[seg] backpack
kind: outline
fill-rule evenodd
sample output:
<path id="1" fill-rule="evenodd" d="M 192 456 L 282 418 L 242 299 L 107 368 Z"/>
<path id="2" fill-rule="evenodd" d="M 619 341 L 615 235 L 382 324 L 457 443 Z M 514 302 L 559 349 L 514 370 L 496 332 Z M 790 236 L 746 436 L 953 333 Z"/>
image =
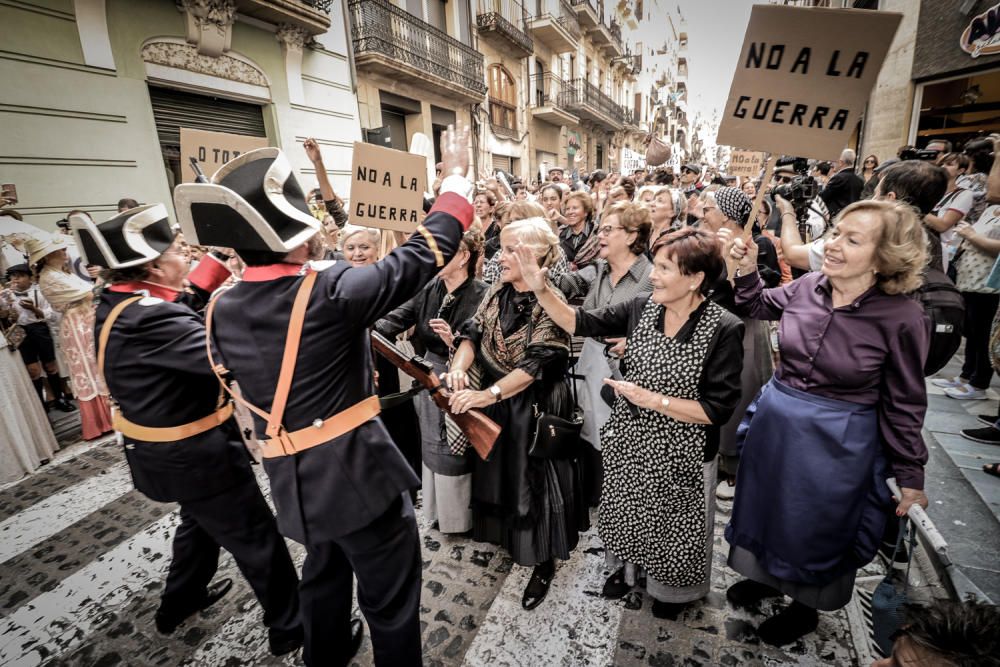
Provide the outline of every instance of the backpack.
<path id="1" fill-rule="evenodd" d="M 941 270 L 927 267 L 923 276 L 924 280 L 922 286 L 912 295 L 922 307 L 931 324 L 931 333 L 929 349 L 924 368 L 925 377 L 937 373 L 949 362 L 960 346 L 962 339 L 965 309 L 963 297 L 952 281 Z"/>

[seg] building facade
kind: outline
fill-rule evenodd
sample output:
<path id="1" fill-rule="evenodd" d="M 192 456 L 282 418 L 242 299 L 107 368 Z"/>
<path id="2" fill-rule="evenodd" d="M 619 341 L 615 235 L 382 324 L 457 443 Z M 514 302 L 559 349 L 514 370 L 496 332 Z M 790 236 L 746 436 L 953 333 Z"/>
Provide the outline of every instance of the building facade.
<path id="1" fill-rule="evenodd" d="M 180 160 L 179 131 L 181 127 L 256 136 L 286 150 L 307 187 L 313 185 L 312 169 L 300 145 L 306 137 L 315 137 L 321 146 L 336 187 L 346 189 L 353 141 L 361 138 L 343 17 L 338 3 L 325 0 L 23 0 L 0 3 L 0 24 L 5 25 L 5 47 L 0 53 L 0 75 L 6 83 L 0 114 L 6 137 L 0 150 L 0 181 L 17 186 L 17 208 L 29 223 L 49 229 L 71 209 L 84 209 L 100 220 L 115 213 L 117 200 L 126 196 L 142 202 L 170 202 L 172 185 L 190 174 Z"/>

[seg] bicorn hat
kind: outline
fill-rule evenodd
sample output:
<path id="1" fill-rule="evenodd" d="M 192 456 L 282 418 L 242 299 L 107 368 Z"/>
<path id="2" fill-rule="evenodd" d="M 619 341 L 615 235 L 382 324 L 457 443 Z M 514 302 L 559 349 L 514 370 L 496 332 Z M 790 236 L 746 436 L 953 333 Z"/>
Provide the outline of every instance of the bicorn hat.
<path id="1" fill-rule="evenodd" d="M 212 177 L 209 183 L 178 184 L 174 192 L 175 211 L 186 241 L 195 245 L 218 246 L 241 250 L 287 252 L 305 243 L 320 230 L 321 224 L 310 212 L 305 196 L 284 153 L 278 148 L 268 147 L 247 152 L 223 165 Z"/>
<path id="2" fill-rule="evenodd" d="M 136 266 L 155 260 L 173 244 L 178 232 L 176 225 L 171 224 L 165 204 L 157 203 L 137 207 L 118 214 L 108 220 L 98 224 L 86 213 L 74 213 L 69 216 L 70 225 L 83 259 L 86 263 L 109 269 L 118 269 Z"/>

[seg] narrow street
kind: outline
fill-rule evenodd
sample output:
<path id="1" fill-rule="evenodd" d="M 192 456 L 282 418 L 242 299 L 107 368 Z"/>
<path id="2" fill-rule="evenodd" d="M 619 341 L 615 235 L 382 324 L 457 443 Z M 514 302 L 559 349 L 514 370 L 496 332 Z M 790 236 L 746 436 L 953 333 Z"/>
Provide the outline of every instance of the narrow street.
<path id="1" fill-rule="evenodd" d="M 292 665 L 301 663 L 297 656 L 278 661 L 269 656 L 259 608 L 228 555 L 222 559 L 219 576 L 234 577 L 235 588 L 223 601 L 189 620 L 170 637 L 158 636 L 152 622 L 169 556 L 170 537 L 177 520 L 175 506 L 152 503 L 133 490 L 123 455 L 111 439 L 76 444 L 64 448 L 51 463 L 0 493 L 0 664 L 12 667 L 39 665 Z M 847 611 L 822 615 L 818 633 L 783 650 L 760 646 L 752 628 L 761 618 L 729 608 L 723 593 L 736 576 L 724 567 L 726 546 L 721 534 L 730 508 L 724 501 L 718 511 L 713 593 L 674 621 L 653 618 L 650 601 L 637 591 L 620 601 L 607 601 L 599 595 L 605 576 L 603 550 L 594 528 L 586 534 L 571 560 L 560 564 L 549 598 L 534 612 L 522 611 L 519 600 L 530 573 L 488 544 L 443 536 L 421 523 L 424 552 L 423 632 L 426 665 L 629 666 L 788 664 L 856 664 L 857 651 Z M 355 664 L 372 665 L 367 637 Z M 303 550 L 291 543 L 292 556 L 301 565 Z"/>

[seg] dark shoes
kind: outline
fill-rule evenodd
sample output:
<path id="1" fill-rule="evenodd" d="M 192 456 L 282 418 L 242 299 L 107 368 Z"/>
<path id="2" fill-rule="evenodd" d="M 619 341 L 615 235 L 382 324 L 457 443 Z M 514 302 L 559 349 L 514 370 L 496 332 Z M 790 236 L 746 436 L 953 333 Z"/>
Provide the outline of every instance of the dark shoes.
<path id="1" fill-rule="evenodd" d="M 983 428 L 961 429 L 961 435 L 965 438 L 975 442 L 994 445 L 1000 445 L 1000 430 L 991 425 Z"/>
<path id="2" fill-rule="evenodd" d="M 223 597 L 230 591 L 233 585 L 233 579 L 226 578 L 212 584 L 207 588 L 205 596 L 201 601 L 185 610 L 168 612 L 163 610 L 162 606 L 155 614 L 155 624 L 158 631 L 163 634 L 169 635 L 188 618 L 199 611 L 206 609 Z"/>
<path id="3" fill-rule="evenodd" d="M 606 581 L 602 590 L 602 596 L 609 599 L 619 599 L 625 596 L 632 588 L 626 581 L 625 574 L 625 568 L 622 567 L 610 576 Z"/>
<path id="4" fill-rule="evenodd" d="M 782 593 L 776 589 L 754 581 L 747 579 L 738 582 L 734 585 L 730 586 L 726 593 L 726 597 L 732 605 L 738 608 L 751 609 L 755 607 L 764 599 L 771 597 L 782 597 Z"/>
<path id="5" fill-rule="evenodd" d="M 794 601 L 792 604 L 777 614 L 765 620 L 758 628 L 757 634 L 761 641 L 774 646 L 783 646 L 794 642 L 804 636 L 815 631 L 818 625 L 818 612 L 814 609 Z"/>
<path id="6" fill-rule="evenodd" d="M 268 637 L 270 651 L 272 655 L 277 657 L 285 655 L 294 651 L 302 646 L 304 637 L 302 628 L 300 626 L 288 631 L 279 631 L 269 630 Z"/>
<path id="7" fill-rule="evenodd" d="M 652 613 L 656 618 L 676 621 L 678 617 L 691 603 L 673 603 L 654 600 L 652 607 Z"/>
<path id="8" fill-rule="evenodd" d="M 555 571 L 554 561 L 548 561 L 535 566 L 532 575 L 524 591 L 522 599 L 522 607 L 526 610 L 531 610 L 537 607 L 545 598 L 549 590 Z"/>

